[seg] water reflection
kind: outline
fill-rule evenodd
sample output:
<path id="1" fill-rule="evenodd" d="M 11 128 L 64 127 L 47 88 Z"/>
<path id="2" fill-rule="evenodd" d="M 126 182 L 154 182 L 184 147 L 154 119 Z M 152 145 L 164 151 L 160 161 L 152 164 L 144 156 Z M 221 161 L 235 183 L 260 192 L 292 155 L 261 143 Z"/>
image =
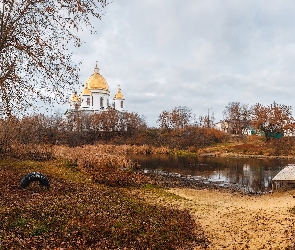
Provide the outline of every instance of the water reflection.
<path id="1" fill-rule="evenodd" d="M 278 172 L 288 164 L 295 163 L 295 160 L 281 159 L 266 159 L 244 158 L 235 158 L 195 157 L 181 157 L 161 155 L 144 156 L 142 155 L 131 155 L 132 159 L 138 161 L 142 169 L 151 170 L 159 170 L 171 173 L 178 173 L 184 176 L 199 178 L 203 178 L 208 182 L 213 182 L 222 185 L 236 185 L 242 188 L 245 188 L 252 192 L 268 192 L 271 188 L 271 180 Z"/>

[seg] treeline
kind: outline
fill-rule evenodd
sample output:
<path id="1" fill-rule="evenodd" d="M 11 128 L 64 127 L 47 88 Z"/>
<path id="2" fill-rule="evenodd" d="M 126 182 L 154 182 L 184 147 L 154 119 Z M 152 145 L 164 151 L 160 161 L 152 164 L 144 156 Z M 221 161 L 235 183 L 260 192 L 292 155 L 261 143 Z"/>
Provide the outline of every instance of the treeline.
<path id="1" fill-rule="evenodd" d="M 82 112 L 78 112 L 68 115 L 66 119 L 61 113 L 54 116 L 48 116 L 41 114 L 34 115 L 21 118 L 11 117 L 6 119 L 0 120 L 0 132 L 1 150 L 5 150 L 10 147 L 12 142 L 16 142 L 24 144 L 38 144 L 43 143 L 50 144 L 74 146 L 89 144 L 103 143 L 139 145 L 147 145 L 159 147 L 163 146 L 174 149 L 194 149 L 224 140 L 226 136 L 223 132 L 210 128 L 202 127 L 187 120 L 186 114 L 182 111 L 187 111 L 190 109 L 176 108 L 182 110 L 178 116 L 174 114 L 175 110 L 170 112 L 173 113 L 173 120 L 170 121 L 166 120 L 171 125 L 164 127 L 160 124 L 158 128 L 149 128 L 146 123 L 144 118 L 138 114 L 133 112 L 120 113 L 112 109 L 96 114 L 86 114 Z M 166 114 L 170 113 L 166 110 Z"/>
<path id="2" fill-rule="evenodd" d="M 49 116 L 42 114 L 33 115 L 20 118 L 12 117 L 0 120 L 0 150 L 4 151 L 9 148 L 12 142 L 16 142 L 24 144 L 37 144 L 44 143 L 48 144 L 67 145 L 72 147 L 81 145 L 101 143 L 110 143 L 120 145 L 124 144 L 137 145 L 147 145 L 159 147 L 167 147 L 173 149 L 188 150 L 196 150 L 201 147 L 227 140 L 230 134 L 241 135 L 245 134 L 245 129 L 252 129 L 257 133 L 263 134 L 267 140 L 279 134 L 286 135 L 293 135 L 294 127 L 294 120 L 291 107 L 275 103 L 266 106 L 259 104 L 251 106 L 237 102 L 230 102 L 225 108 L 223 113 L 224 117 L 221 128 L 222 131 L 215 129 L 213 125 L 214 117 L 207 116 L 196 118 L 191 109 L 184 107 L 176 107 L 170 111 L 165 110 L 159 114 L 157 122 L 158 128 L 149 128 L 146 123 L 145 118 L 134 112 L 128 112 L 122 113 L 112 109 L 96 114 L 92 114 L 78 111 L 64 115 L 60 114 Z"/>
<path id="3" fill-rule="evenodd" d="M 277 138 L 281 137 L 285 135 L 293 135 L 294 129 L 294 119 L 292 115 L 292 107 L 283 104 L 279 104 L 275 102 L 269 105 L 263 105 L 258 103 L 254 105 L 250 106 L 249 104 L 243 104 L 239 102 L 230 102 L 225 108 L 223 114 L 224 116 L 223 129 L 229 133 L 232 134 L 242 135 L 246 129 L 252 129 L 254 133 L 265 136 L 266 139 Z"/>
<path id="4" fill-rule="evenodd" d="M 209 111 L 207 116 L 200 116 L 197 118 L 192 112 L 192 110 L 186 107 L 177 107 L 169 111 L 163 111 L 159 116 L 157 121 L 160 129 L 167 131 L 177 130 L 190 127 L 207 128 L 217 128 L 229 134 L 238 135 L 248 135 L 250 130 L 254 134 L 264 136 L 268 140 L 271 138 L 278 138 L 287 135 L 293 135 L 295 126 L 295 121 L 292 115 L 292 107 L 274 102 L 268 105 L 263 105 L 259 103 L 253 105 L 237 102 L 229 102 L 223 112 L 223 120 L 218 123 L 214 123 L 214 115 L 209 116 Z"/>
<path id="5" fill-rule="evenodd" d="M 0 120 L 0 139 L 2 146 L 2 148 L 14 141 L 26 144 L 38 144 L 42 143 L 75 146 L 86 144 L 93 144 L 99 141 L 106 142 L 117 137 L 121 137 L 122 141 L 126 138 L 146 130 L 146 125 L 143 119 L 136 113 L 119 113 L 113 110 L 109 110 L 98 114 L 87 115 L 79 112 L 66 117 L 64 115 L 58 114 L 51 116 L 47 116 L 43 114 L 38 114 L 21 118 L 11 117 Z"/>

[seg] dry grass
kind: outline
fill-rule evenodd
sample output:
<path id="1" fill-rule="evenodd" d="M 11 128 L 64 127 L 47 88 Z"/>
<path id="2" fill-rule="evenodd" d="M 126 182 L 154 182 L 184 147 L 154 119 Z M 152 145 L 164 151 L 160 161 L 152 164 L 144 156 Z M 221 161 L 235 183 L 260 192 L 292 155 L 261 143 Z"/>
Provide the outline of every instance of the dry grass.
<path id="1" fill-rule="evenodd" d="M 200 155 L 230 156 L 243 156 L 266 157 L 280 157 L 284 158 L 286 157 L 291 158 L 295 153 L 295 143 L 293 139 L 287 137 L 280 139 L 273 139 L 267 142 L 264 137 L 256 136 L 248 136 L 241 138 L 235 138 L 229 141 L 224 143 L 220 143 L 210 146 L 198 149 L 197 154 Z"/>
<path id="2" fill-rule="evenodd" d="M 91 174 L 79 171 L 79 167 L 64 160 L 45 161 L 41 162 L 31 161 L 10 160 L 0 163 L 0 189 L 1 193 L 0 204 L 0 249 L 191 249 L 196 245 L 206 246 L 206 240 L 200 227 L 191 217 L 188 211 L 149 204 L 130 192 L 131 189 L 93 183 Z M 38 185 L 32 185 L 25 189 L 19 188 L 19 183 L 22 176 L 31 171 L 40 171 L 49 178 L 51 186 L 50 190 L 44 189 Z M 78 153 L 81 149 L 71 150 L 71 157 L 75 158 L 72 153 Z M 107 162 L 116 164 L 116 160 L 107 158 Z M 63 148 L 65 157 L 68 149 Z M 57 152 L 61 153 L 60 148 Z"/>
<path id="3" fill-rule="evenodd" d="M 10 148 L 11 156 L 31 161 L 11 161 L 0 165 L 0 189 L 2 193 L 0 200 L 0 249 L 30 249 L 35 248 L 96 249 L 191 249 L 197 245 L 199 250 L 207 247 L 207 236 L 211 242 L 210 249 L 226 248 L 231 249 L 268 249 L 272 246 L 279 247 L 283 245 L 286 249 L 292 249 L 294 242 L 292 238 L 295 234 L 294 230 L 293 205 L 289 204 L 289 197 L 273 199 L 269 197 L 240 197 L 227 193 L 205 191 L 171 190 L 170 194 L 154 185 L 153 180 L 135 171 L 137 166 L 128 157 L 128 153 L 138 153 L 157 152 L 154 148 L 143 146 L 90 145 L 73 148 L 63 146 L 43 145 L 13 144 Z M 265 155 L 271 152 L 260 138 L 250 138 L 249 140 L 237 141 L 205 149 L 203 152 L 230 152 L 244 154 L 259 148 Z M 20 178 L 29 171 L 41 171 L 50 178 L 52 188 L 48 192 L 35 185 L 23 190 L 18 187 Z M 275 227 L 281 228 L 273 238 L 271 234 Z M 182 209 L 177 209 L 173 206 L 168 206 L 171 202 Z M 167 149 L 161 148 L 158 153 L 165 153 Z M 243 233 L 239 230 L 243 221 Z M 281 242 L 277 244 L 274 240 L 279 238 Z M 151 187 L 155 196 L 151 198 Z M 162 201 L 155 204 L 154 199 Z M 195 222 L 191 216 L 195 214 Z M 273 205 L 268 209 L 268 203 Z"/>
<path id="4" fill-rule="evenodd" d="M 168 149 L 151 147 L 145 145 L 141 146 L 121 145 L 107 145 L 103 144 L 91 145 L 87 145 L 76 147 L 61 146 L 44 144 L 42 145 L 12 143 L 7 153 L 11 157 L 22 159 L 41 160 L 58 159 L 62 161 L 66 161 L 69 165 L 75 166 L 80 171 L 91 174 L 92 177 L 96 182 L 114 186 L 138 186 L 144 183 L 152 182 L 152 180 L 146 176 L 137 172 L 138 167 L 137 163 L 132 161 L 128 156 L 128 154 L 152 154 L 156 153 L 164 154 L 168 153 Z"/>

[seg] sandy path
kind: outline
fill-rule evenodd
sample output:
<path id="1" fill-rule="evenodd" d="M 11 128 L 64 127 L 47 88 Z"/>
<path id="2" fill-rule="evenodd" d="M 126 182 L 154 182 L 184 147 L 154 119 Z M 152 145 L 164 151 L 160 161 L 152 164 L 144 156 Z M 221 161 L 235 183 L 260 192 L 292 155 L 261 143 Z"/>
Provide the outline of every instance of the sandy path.
<path id="1" fill-rule="evenodd" d="M 206 190 L 182 189 L 178 188 L 172 189 L 168 191 L 184 198 L 179 201 L 181 206 L 190 209 L 192 213 L 201 224 L 207 236 L 211 243 L 209 249 L 295 249 L 295 237 L 294 233 L 295 227 L 295 216 L 287 210 L 295 206 L 295 200 L 292 193 L 281 193 L 269 194 L 261 196 L 250 196 L 220 191 Z"/>

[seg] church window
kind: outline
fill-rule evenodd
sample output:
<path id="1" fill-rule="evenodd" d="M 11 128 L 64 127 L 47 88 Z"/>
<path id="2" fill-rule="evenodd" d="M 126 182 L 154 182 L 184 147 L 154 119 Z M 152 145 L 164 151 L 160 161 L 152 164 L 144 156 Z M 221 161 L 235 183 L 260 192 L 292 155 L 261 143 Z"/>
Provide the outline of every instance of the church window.
<path id="1" fill-rule="evenodd" d="M 88 106 L 90 106 L 90 98 L 86 98 L 88 99 L 86 101 Z"/>
<path id="2" fill-rule="evenodd" d="M 123 108 L 123 101 L 121 101 L 121 108 Z"/>
<path id="3" fill-rule="evenodd" d="M 100 100 L 100 107 L 103 107 L 103 97 L 101 97 Z"/>

